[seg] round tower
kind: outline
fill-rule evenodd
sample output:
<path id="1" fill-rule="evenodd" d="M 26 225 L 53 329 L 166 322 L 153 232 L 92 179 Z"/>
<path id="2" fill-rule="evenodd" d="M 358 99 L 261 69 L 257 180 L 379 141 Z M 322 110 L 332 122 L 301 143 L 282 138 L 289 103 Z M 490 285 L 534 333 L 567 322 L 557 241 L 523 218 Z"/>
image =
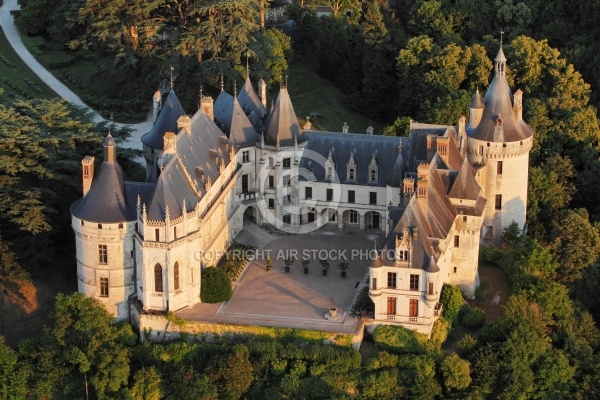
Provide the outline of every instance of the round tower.
<path id="1" fill-rule="evenodd" d="M 495 75 L 482 101 L 477 90 L 471 104 L 469 124 L 467 126 L 467 152 L 469 161 L 477 170 L 477 179 L 484 191 L 484 195 L 487 199 L 481 235 L 484 243 L 499 243 L 503 230 L 515 221 L 522 230 L 526 219 L 529 153 L 533 140 L 533 130 L 522 118 L 522 92 L 519 90 L 513 95 L 506 79 L 506 58 L 501 47 L 495 59 Z"/>
<path id="2" fill-rule="evenodd" d="M 135 228 L 135 217 L 127 203 L 124 188 L 123 173 L 116 159 L 116 144 L 110 133 L 104 141 L 104 160 L 94 180 L 93 175 L 93 157 L 87 157 L 82 160 L 84 188 L 83 197 L 71 206 L 72 224 L 75 233 L 78 282 L 78 291 L 90 297 L 98 299 L 117 320 L 125 320 L 129 314 L 128 299 L 134 292 L 134 256 L 133 239 Z"/>

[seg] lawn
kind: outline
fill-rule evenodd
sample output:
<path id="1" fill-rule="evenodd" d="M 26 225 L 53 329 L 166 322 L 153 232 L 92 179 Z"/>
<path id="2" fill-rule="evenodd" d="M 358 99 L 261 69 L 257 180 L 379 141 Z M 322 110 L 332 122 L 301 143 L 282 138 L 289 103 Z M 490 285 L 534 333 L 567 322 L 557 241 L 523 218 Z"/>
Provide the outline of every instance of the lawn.
<path id="1" fill-rule="evenodd" d="M 344 93 L 330 82 L 321 77 L 306 64 L 294 63 L 289 67 L 288 90 L 297 116 L 304 124 L 306 117 L 312 113 L 317 113 L 322 117 L 310 118 L 312 129 L 317 130 L 340 132 L 344 123 L 349 124 L 349 132 L 358 133 L 366 133 L 367 126 L 372 126 L 375 133 L 380 133 L 383 129 L 383 124 L 372 120 L 361 114 L 348 110 L 343 104 Z"/>
<path id="2" fill-rule="evenodd" d="M 21 59 L 9 44 L 1 28 L 0 29 L 0 87 L 4 90 L 0 96 L 6 96 L 13 97 L 15 96 L 45 98 L 47 99 L 56 97 L 56 93 L 53 91 L 35 75 Z"/>

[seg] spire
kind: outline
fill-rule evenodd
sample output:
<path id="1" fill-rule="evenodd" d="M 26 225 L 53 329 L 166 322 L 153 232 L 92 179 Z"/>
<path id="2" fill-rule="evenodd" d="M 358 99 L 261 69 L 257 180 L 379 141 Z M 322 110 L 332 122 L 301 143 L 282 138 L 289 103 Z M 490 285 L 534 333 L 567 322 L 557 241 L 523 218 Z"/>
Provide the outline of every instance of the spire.
<path id="1" fill-rule="evenodd" d="M 495 66 L 495 76 L 498 77 L 503 77 L 505 76 L 506 64 L 507 59 L 506 58 L 503 51 L 502 44 L 502 38 L 504 33 L 501 29 L 500 34 L 501 32 L 500 46 L 499 51 L 494 61 L 495 61 L 496 65 Z"/>
<path id="2" fill-rule="evenodd" d="M 111 163 L 116 161 L 116 144 L 110 132 L 110 130 L 104 141 L 104 161 L 107 162 L 111 162 Z"/>
<path id="3" fill-rule="evenodd" d="M 202 108 L 203 92 L 203 87 L 201 84 L 199 91 L 199 98 L 198 109 L 200 109 Z"/>
<path id="4" fill-rule="evenodd" d="M 174 76 L 173 78 L 174 67 L 172 64 L 170 67 L 170 86 L 171 90 L 173 90 L 174 84 Z"/>
<path id="5" fill-rule="evenodd" d="M 484 108 L 484 104 L 481 97 L 480 93 L 477 86 L 476 92 L 473 97 L 472 101 L 470 105 L 470 108 L 475 109 L 479 109 Z"/>
<path id="6" fill-rule="evenodd" d="M 220 87 L 222 93 L 224 90 L 224 77 L 222 72 L 220 82 Z"/>
<path id="7" fill-rule="evenodd" d="M 249 68 L 249 57 L 247 54 L 246 61 L 246 79 L 249 79 L 249 73 L 250 75 Z"/>
<path id="8" fill-rule="evenodd" d="M 234 98 L 237 98 L 237 82 L 238 81 L 234 80 Z"/>

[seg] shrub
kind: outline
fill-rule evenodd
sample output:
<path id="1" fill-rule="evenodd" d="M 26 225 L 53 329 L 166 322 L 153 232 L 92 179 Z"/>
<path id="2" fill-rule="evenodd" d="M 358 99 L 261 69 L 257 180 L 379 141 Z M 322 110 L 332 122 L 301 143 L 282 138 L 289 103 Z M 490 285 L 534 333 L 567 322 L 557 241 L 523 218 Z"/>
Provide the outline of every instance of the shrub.
<path id="1" fill-rule="evenodd" d="M 456 320 L 463 304 L 463 299 L 462 294 L 459 288 L 455 286 L 444 284 L 442 290 L 440 297 L 440 301 L 443 305 L 444 309 L 444 315 L 449 322 L 453 325 Z"/>
<path id="2" fill-rule="evenodd" d="M 373 335 L 375 344 L 379 347 L 383 349 L 407 353 L 421 353 L 425 352 L 428 339 L 426 335 L 422 334 L 400 326 L 385 325 L 377 327 Z"/>
<path id="3" fill-rule="evenodd" d="M 467 334 L 457 343 L 458 349 L 457 348 L 457 353 L 462 357 L 467 357 L 475 347 L 477 343 L 477 339 L 472 336 L 468 334 Z"/>
<path id="4" fill-rule="evenodd" d="M 55 51 L 64 51 L 66 50 L 66 46 L 64 44 L 56 42 L 51 42 L 47 44 L 46 44 L 45 48 L 48 50 Z"/>
<path id="5" fill-rule="evenodd" d="M 427 344 L 428 350 L 434 352 L 440 352 L 442 345 L 446 340 L 449 332 L 451 328 L 451 323 L 445 318 L 441 316 L 434 324 L 432 328 L 431 336 Z"/>
<path id="6" fill-rule="evenodd" d="M 40 62 L 50 69 L 54 69 L 63 68 L 67 67 L 73 63 L 74 57 L 71 55 L 61 51 L 54 51 L 47 54 L 40 55 L 38 58 Z"/>
<path id="7" fill-rule="evenodd" d="M 480 308 L 476 307 L 464 306 L 461 310 L 461 321 L 464 326 L 471 328 L 475 328 L 480 327 L 484 324 L 485 320 L 485 316 L 484 311 Z"/>
<path id="8" fill-rule="evenodd" d="M 210 267 L 203 270 L 201 276 L 201 301 L 205 303 L 216 303 L 226 301 L 230 299 L 232 295 L 231 281 L 230 280 L 225 272 L 218 268 Z"/>

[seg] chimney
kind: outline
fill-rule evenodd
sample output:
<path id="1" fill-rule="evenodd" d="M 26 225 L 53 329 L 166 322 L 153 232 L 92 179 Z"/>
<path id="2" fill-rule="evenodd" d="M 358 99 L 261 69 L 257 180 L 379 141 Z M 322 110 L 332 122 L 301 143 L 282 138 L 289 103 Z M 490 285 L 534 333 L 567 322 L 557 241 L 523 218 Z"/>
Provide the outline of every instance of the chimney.
<path id="1" fill-rule="evenodd" d="M 438 137 L 436 141 L 436 149 L 438 153 L 442 159 L 447 165 L 448 161 L 448 156 L 449 138 L 446 136 L 442 137 Z"/>
<path id="2" fill-rule="evenodd" d="M 176 136 L 174 132 L 166 132 L 163 138 L 163 144 L 164 142 L 163 150 L 163 154 L 174 154 L 176 151 Z"/>
<path id="3" fill-rule="evenodd" d="M 411 197 L 414 192 L 415 184 L 415 180 L 412 178 L 404 178 L 403 181 L 403 193 L 405 197 Z"/>
<path id="4" fill-rule="evenodd" d="M 83 196 L 85 196 L 90 189 L 92 183 L 94 171 L 94 162 L 95 158 L 91 156 L 86 156 L 82 161 L 82 168 L 83 190 Z"/>
<path id="5" fill-rule="evenodd" d="M 425 179 L 419 179 L 417 182 L 417 195 L 418 203 L 422 210 L 424 214 L 427 214 L 427 201 L 428 181 Z"/>
<path id="6" fill-rule="evenodd" d="M 367 135 L 373 135 L 374 128 L 371 126 L 370 126 L 366 129 Z"/>
<path id="7" fill-rule="evenodd" d="M 345 122 L 342 128 L 342 132 L 344 133 L 348 133 L 348 131 L 349 127 L 347 123 Z"/>
<path id="8" fill-rule="evenodd" d="M 432 160 L 435 153 L 437 149 L 437 135 L 429 134 L 427 136 L 427 160 L 428 164 Z"/>
<path id="9" fill-rule="evenodd" d="M 417 168 L 417 173 L 418 179 L 427 179 L 427 177 L 429 170 L 430 166 L 429 163 L 420 163 Z"/>
<path id="10" fill-rule="evenodd" d="M 202 96 L 200 105 L 202 110 L 210 119 L 214 121 L 214 117 L 213 98 L 209 96 Z"/>
<path id="11" fill-rule="evenodd" d="M 161 108 L 161 95 L 159 91 L 158 90 L 154 93 L 153 98 L 153 122 L 156 121 L 159 112 Z"/>
<path id="12" fill-rule="evenodd" d="M 267 94 L 266 86 L 266 82 L 261 78 L 258 83 L 258 92 L 261 101 L 266 110 L 267 107 L 267 97 L 266 92 Z"/>
<path id="13" fill-rule="evenodd" d="M 521 89 L 519 89 L 513 94 L 514 102 L 513 111 L 514 115 L 518 122 L 522 120 L 522 97 L 523 93 Z"/>
<path id="14" fill-rule="evenodd" d="M 188 136 L 191 132 L 191 121 L 190 117 L 186 115 L 183 115 L 179 117 L 177 121 L 177 125 L 178 129 L 184 129 L 184 130 Z M 166 145 L 165 148 L 166 150 Z"/>

